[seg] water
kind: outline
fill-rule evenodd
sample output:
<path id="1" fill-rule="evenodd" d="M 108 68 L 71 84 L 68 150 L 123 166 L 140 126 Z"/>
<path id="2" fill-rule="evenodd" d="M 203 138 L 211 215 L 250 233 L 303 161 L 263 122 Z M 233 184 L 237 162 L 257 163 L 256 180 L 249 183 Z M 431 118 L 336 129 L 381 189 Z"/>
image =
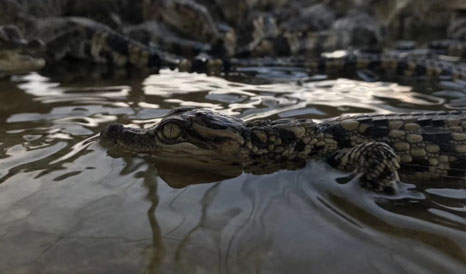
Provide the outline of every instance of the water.
<path id="1" fill-rule="evenodd" d="M 148 126 L 159 120 L 171 108 L 188 105 L 213 109 L 248 120 L 259 118 L 307 117 L 318 120 L 347 113 L 461 109 L 466 108 L 466 95 L 463 83 L 443 82 L 436 86 L 420 81 L 403 85 L 386 82 L 370 83 L 345 79 L 328 80 L 323 77 L 310 78 L 298 70 L 255 70 L 255 77 L 231 76 L 227 79 L 167 71 L 146 77 L 131 77 L 106 75 L 88 70 L 38 75 L 34 73 L 0 83 L 0 273 L 393 273 L 463 273 L 466 266 L 466 189 L 403 184 L 398 195 L 390 196 L 371 193 L 359 188 L 356 179 L 342 185 L 336 180 L 347 175 L 331 168 L 322 161 L 310 161 L 304 169 L 279 171 L 261 175 L 232 170 L 209 173 L 171 168 L 134 155 L 109 151 L 94 140 L 99 131 L 112 122 Z"/>

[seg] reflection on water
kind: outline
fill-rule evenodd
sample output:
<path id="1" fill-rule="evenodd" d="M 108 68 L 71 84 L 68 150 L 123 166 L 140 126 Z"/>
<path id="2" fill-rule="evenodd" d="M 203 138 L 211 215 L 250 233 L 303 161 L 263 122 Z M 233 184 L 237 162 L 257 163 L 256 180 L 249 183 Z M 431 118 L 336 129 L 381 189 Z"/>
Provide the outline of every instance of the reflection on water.
<path id="1" fill-rule="evenodd" d="M 184 170 L 190 179 L 178 176 L 180 172 L 136 156 L 109 152 L 94 140 L 98 132 L 112 121 L 148 127 L 172 108 L 185 105 L 210 108 L 246 119 L 292 117 L 323 119 L 345 113 L 432 110 L 465 108 L 465 92 L 455 83 L 441 83 L 438 87 L 425 89 L 382 82 L 368 83 L 345 79 L 329 80 L 310 79 L 294 71 L 286 82 L 282 72 L 264 72 L 260 80 L 231 76 L 229 80 L 201 75 L 162 71 L 160 75 L 152 75 L 144 79 L 110 79 L 98 82 L 91 78 L 70 79 L 31 74 L 0 83 L 0 239 L 0 273 L 340 273 L 461 273 L 466 264 L 466 189 L 405 185 L 397 196 L 386 196 L 369 193 L 360 188 L 354 180 L 344 184 L 337 183 L 335 179 L 347 176 L 318 161 L 309 162 L 305 168 L 260 175 L 230 169 L 231 174 L 198 174 Z M 184 186 L 195 181 L 202 184 Z"/>

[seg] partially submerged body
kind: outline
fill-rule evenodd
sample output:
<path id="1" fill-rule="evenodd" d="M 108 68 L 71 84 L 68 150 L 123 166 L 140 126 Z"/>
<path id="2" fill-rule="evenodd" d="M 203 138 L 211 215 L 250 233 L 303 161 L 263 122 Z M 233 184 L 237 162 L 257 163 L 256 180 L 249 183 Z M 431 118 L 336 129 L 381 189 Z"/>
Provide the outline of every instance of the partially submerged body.
<path id="1" fill-rule="evenodd" d="M 172 111 L 159 124 L 147 129 L 128 128 L 118 124 L 109 126 L 101 132 L 101 139 L 115 144 L 121 149 L 132 152 L 146 154 L 176 164 L 204 163 L 225 165 L 230 164 L 246 168 L 253 165 L 275 162 L 299 162 L 309 158 L 324 159 L 333 166 L 345 171 L 358 171 L 361 175 L 361 180 L 366 187 L 378 191 L 392 192 L 397 189 L 398 169 L 409 177 L 419 179 L 447 177 L 466 178 L 466 111 L 392 114 L 384 115 L 378 114 L 341 117 L 316 123 L 309 119 L 263 120 L 248 122 L 207 110 L 183 108 Z"/>

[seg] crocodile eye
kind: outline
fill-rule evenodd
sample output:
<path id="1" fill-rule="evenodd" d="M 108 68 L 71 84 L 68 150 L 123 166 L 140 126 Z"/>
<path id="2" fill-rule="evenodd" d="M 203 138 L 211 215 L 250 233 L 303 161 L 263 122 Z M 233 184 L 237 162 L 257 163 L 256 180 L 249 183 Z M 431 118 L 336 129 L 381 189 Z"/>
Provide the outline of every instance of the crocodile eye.
<path id="1" fill-rule="evenodd" d="M 180 126 L 178 124 L 172 123 L 168 123 L 164 125 L 162 129 L 162 133 L 163 137 L 168 138 L 166 139 L 174 140 L 178 139 L 181 135 L 182 134 L 182 130 Z"/>

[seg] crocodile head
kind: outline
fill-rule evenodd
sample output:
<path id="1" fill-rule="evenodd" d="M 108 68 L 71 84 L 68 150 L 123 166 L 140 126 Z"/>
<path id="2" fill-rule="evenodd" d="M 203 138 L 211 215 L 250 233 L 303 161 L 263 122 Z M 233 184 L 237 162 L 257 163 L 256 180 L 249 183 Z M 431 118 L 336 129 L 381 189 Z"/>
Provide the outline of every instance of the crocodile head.
<path id="1" fill-rule="evenodd" d="M 247 129 L 241 120 L 204 109 L 178 108 L 169 113 L 155 126 L 145 129 L 132 128 L 117 124 L 108 125 L 100 134 L 100 139 L 106 143 L 111 143 L 126 151 L 149 155 L 159 159 L 181 163 L 219 163 L 224 164 L 241 163 L 248 159 L 248 150 L 245 145 L 245 136 Z"/>
<path id="2" fill-rule="evenodd" d="M 41 69 L 45 64 L 44 59 L 35 56 L 42 49 L 42 44 L 39 40 L 26 41 L 17 27 L 13 25 L 4 25 L 0 27 L 0 74 L 8 75 L 24 73 Z"/>

